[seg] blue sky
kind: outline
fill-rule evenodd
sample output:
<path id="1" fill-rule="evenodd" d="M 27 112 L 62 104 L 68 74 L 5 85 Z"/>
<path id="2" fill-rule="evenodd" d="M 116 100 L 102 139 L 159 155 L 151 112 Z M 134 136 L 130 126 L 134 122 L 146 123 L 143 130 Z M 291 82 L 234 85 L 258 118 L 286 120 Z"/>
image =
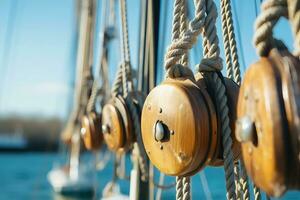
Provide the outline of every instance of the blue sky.
<path id="1" fill-rule="evenodd" d="M 0 116 L 4 116 L 13 114 L 24 115 L 36 115 L 44 117 L 52 116 L 67 117 L 71 104 L 75 64 L 74 49 L 75 24 L 74 17 L 74 5 L 73 0 L 1 0 L 0 5 L 0 72 L 1 76 L 0 83 Z M 257 58 L 252 43 L 253 25 L 259 6 L 260 0 L 249 0 L 245 1 L 233 0 L 234 19 L 242 71 Z M 162 7 L 160 15 L 162 20 L 164 18 L 159 25 L 162 29 L 159 37 L 159 62 L 161 66 L 159 72 L 158 81 L 163 77 L 162 63 L 165 52 L 170 40 L 173 0 L 165 0 L 161 2 Z M 129 31 L 132 63 L 133 67 L 137 68 L 139 8 L 139 0 L 128 0 L 128 5 Z M 120 60 L 120 56 L 117 50 L 120 49 L 118 39 L 115 39 L 110 46 L 110 57 L 111 65 L 110 74 L 112 78 L 115 71 L 115 67 Z M 292 48 L 292 41 L 290 32 L 286 22 L 282 21 L 276 28 L 276 35 L 280 38 L 284 38 L 290 48 Z M 191 53 L 191 67 L 201 59 L 201 43 L 199 42 L 197 46 Z M 220 18 L 218 20 L 218 30 L 221 46 L 222 44 Z M 97 54 L 99 49 L 96 45 L 95 58 L 95 64 L 98 60 Z M 237 33 L 238 26 L 240 32 Z"/>

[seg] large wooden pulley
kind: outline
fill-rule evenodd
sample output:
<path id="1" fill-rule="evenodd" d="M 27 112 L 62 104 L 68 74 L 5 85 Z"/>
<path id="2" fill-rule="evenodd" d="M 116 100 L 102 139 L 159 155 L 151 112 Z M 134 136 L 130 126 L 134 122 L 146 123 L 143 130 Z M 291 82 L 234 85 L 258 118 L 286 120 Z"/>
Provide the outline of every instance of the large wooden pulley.
<path id="1" fill-rule="evenodd" d="M 240 144 L 236 139 L 235 135 L 235 131 L 236 113 L 237 113 L 236 109 L 237 101 L 238 101 L 239 87 L 234 81 L 228 78 L 224 77 L 222 77 L 226 90 L 227 101 L 227 105 L 229 110 L 229 115 L 231 132 L 232 136 L 231 135 L 232 141 L 232 148 L 234 160 L 237 161 L 240 157 L 241 151 Z M 217 116 L 217 124 L 218 130 L 217 135 L 218 133 L 217 140 L 217 147 L 216 154 L 210 165 L 214 166 L 218 166 L 223 165 L 224 161 L 223 154 L 222 140 L 221 125 L 220 112 L 217 111 L 217 105 L 216 107 L 217 102 L 213 101 L 214 107 L 216 108 Z M 197 85 L 205 89 L 211 97 L 214 97 L 214 98 L 211 99 L 217 99 L 214 96 L 214 89 L 211 84 L 204 78 L 203 77 L 201 73 L 197 73 L 195 77 L 196 77 Z"/>
<path id="2" fill-rule="evenodd" d="M 125 99 L 120 95 L 113 97 L 109 103 L 104 106 L 102 116 L 102 131 L 104 135 L 104 139 L 109 147 L 112 151 L 126 151 L 130 149 L 134 141 L 136 140 L 133 129 L 133 119 L 130 112 L 129 101 L 131 101 L 138 113 L 138 117 L 140 118 L 141 109 L 144 99 L 143 95 L 139 92 L 130 92 Z"/>
<path id="3" fill-rule="evenodd" d="M 104 135 L 104 139 L 110 150 L 115 151 L 126 151 L 129 147 L 133 139 L 133 135 L 131 130 L 132 128 L 132 124 L 130 115 L 124 99 L 121 95 L 112 98 L 108 104 L 103 107 L 102 118 L 102 131 Z"/>
<path id="4" fill-rule="evenodd" d="M 103 137 L 101 127 L 101 120 L 99 116 L 96 113 L 92 112 L 87 115 L 83 116 L 81 122 L 81 133 L 85 147 L 89 150 L 96 150 L 100 148 L 103 141 Z"/>
<path id="5" fill-rule="evenodd" d="M 299 95 L 300 79 L 299 60 L 287 52 L 280 52 L 274 48 L 267 57 L 262 58 L 256 63 L 251 66 L 246 73 L 241 88 L 238 101 L 237 124 L 236 136 L 242 143 L 242 153 L 247 172 L 253 180 L 256 185 L 272 196 L 280 196 L 288 189 L 300 188 L 299 138 Z"/>
<path id="6" fill-rule="evenodd" d="M 168 79 L 160 85 L 156 87 L 150 92 L 145 101 L 142 113 L 142 137 L 146 152 L 152 163 L 162 172 L 169 175 L 178 176 L 189 176 L 194 174 L 211 161 L 215 153 L 217 142 L 217 129 L 216 114 L 210 98 L 204 89 L 198 86 L 190 79 Z"/>

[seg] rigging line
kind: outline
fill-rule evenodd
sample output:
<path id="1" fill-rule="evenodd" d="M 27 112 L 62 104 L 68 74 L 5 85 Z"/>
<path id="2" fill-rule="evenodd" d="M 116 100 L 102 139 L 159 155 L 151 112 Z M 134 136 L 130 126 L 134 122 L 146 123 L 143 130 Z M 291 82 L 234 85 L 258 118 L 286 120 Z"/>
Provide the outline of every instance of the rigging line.
<path id="1" fill-rule="evenodd" d="M 239 50 L 240 50 L 242 65 L 241 67 L 245 73 L 246 69 L 246 66 L 244 50 L 242 40 L 242 36 L 240 31 L 240 27 L 239 18 L 237 17 L 237 13 L 238 13 L 236 9 L 235 1 L 232 1 L 233 5 L 232 3 L 233 11 L 233 18 L 235 18 L 236 25 L 237 29 L 236 28 L 237 33 L 237 37 L 239 42 L 237 43 L 240 47 Z"/>
<path id="2" fill-rule="evenodd" d="M 203 171 L 199 173 L 200 178 L 202 185 L 205 196 L 207 200 L 212 200 L 212 197 L 211 192 L 209 188 L 209 187 L 205 173 L 204 169 Z"/>
<path id="3" fill-rule="evenodd" d="M 4 49 L 2 57 L 2 65 L 0 68 L 2 67 L 2 71 L 1 75 L 5 78 L 2 78 L 0 82 L 1 86 L 2 89 L 0 91 L 0 104 L 2 104 L 2 100 L 3 100 L 1 97 L 3 97 L 2 91 L 4 91 L 5 81 L 6 83 L 7 78 L 4 77 L 8 77 L 7 74 L 9 66 L 8 67 L 11 55 L 11 50 L 13 46 L 12 46 L 15 30 L 17 18 L 18 15 L 16 13 L 20 13 L 16 10 L 21 7 L 17 5 L 20 5 L 18 0 L 13 1 L 15 2 L 11 1 L 10 6 L 8 13 L 8 17 L 7 26 L 5 34 L 4 45 Z"/>
<path id="4" fill-rule="evenodd" d="M 257 19 L 258 13 L 258 9 L 257 0 L 254 0 L 255 11 L 256 17 Z M 262 0 L 261 0 L 261 4 L 262 2 Z"/>
<path id="5" fill-rule="evenodd" d="M 169 11 L 169 10 L 173 10 L 171 9 L 169 9 L 169 5 L 173 5 L 172 4 L 168 4 L 168 1 L 162 1 L 161 4 L 163 4 L 160 12 L 165 13 L 162 17 L 162 23 L 159 23 L 159 35 L 158 40 L 160 40 L 158 49 L 157 53 L 158 53 L 156 64 L 156 66 L 162 66 L 164 62 L 164 57 L 163 55 L 165 54 L 164 50 L 166 46 L 166 40 L 167 42 L 166 36 L 168 31 L 166 31 L 167 25 L 166 27 L 167 21 L 167 17 L 166 17 Z M 158 85 L 156 84 L 162 80 L 158 80 L 158 79 L 159 75 L 162 79 L 163 77 L 163 73 L 165 72 L 157 70 L 158 76 L 155 76 L 155 85 Z"/>

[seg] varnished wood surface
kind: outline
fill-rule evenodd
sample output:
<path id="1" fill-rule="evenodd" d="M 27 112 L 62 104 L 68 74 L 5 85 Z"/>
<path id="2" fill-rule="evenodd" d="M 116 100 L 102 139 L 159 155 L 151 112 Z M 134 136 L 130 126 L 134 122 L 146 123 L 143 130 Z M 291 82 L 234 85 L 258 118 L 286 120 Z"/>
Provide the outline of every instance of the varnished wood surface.
<path id="1" fill-rule="evenodd" d="M 254 138 L 253 140 L 242 144 L 242 150 L 244 162 L 248 173 L 257 186 L 261 188 L 271 196 L 282 194 L 286 189 L 286 170 L 288 170 L 286 163 L 287 156 L 288 156 L 284 146 L 285 142 L 284 134 L 286 134 L 285 125 L 283 118 L 284 114 L 280 98 L 282 98 L 278 91 L 280 90 L 278 73 L 267 58 L 263 58 L 258 62 L 251 66 L 245 74 L 243 83 L 240 92 L 238 103 L 238 118 L 248 115 L 255 124 Z"/>
<path id="2" fill-rule="evenodd" d="M 206 100 L 198 86 L 189 79 L 183 80 L 176 80 L 168 79 L 162 84 L 152 90 L 146 99 L 143 109 L 142 116 L 142 135 L 145 148 L 149 158 L 156 167 L 165 174 L 177 176 L 191 175 L 195 173 L 202 167 L 206 165 L 211 159 L 212 154 L 211 145 L 215 143 L 216 137 L 212 137 L 211 132 L 211 125 L 209 112 L 206 104 Z M 155 141 L 153 129 L 157 121 L 161 122 L 164 126 L 165 132 L 165 138 L 161 141 Z"/>
<path id="3" fill-rule="evenodd" d="M 101 145 L 103 141 L 103 136 L 101 128 L 101 121 L 100 117 L 97 117 L 96 113 L 92 112 L 87 115 L 83 116 L 82 121 L 81 119 L 82 124 L 82 128 L 85 130 L 80 130 L 85 132 L 83 135 L 83 141 L 86 148 L 86 149 L 91 150 L 96 150 L 100 149 Z"/>
<path id="4" fill-rule="evenodd" d="M 280 52 L 273 48 L 268 58 L 263 58 L 258 62 L 251 66 L 245 75 L 238 103 L 238 118 L 246 115 L 250 116 L 255 124 L 255 137 L 249 142 L 242 143 L 243 156 L 247 171 L 250 176 L 254 181 L 256 185 L 260 187 L 270 195 L 275 196 L 279 196 L 289 189 L 300 189 L 299 140 L 299 103 L 299 93 L 300 81 L 298 78 L 300 74 L 299 66 L 299 60 L 286 51 Z"/>
<path id="5" fill-rule="evenodd" d="M 109 149 L 116 152 L 117 151 L 124 146 L 125 141 L 125 137 L 124 128 L 122 120 L 121 115 L 117 108 L 115 107 L 113 102 L 110 102 L 103 107 L 102 118 L 102 125 L 107 125 L 109 130 L 108 133 L 103 133 L 104 137 L 104 139 Z"/>

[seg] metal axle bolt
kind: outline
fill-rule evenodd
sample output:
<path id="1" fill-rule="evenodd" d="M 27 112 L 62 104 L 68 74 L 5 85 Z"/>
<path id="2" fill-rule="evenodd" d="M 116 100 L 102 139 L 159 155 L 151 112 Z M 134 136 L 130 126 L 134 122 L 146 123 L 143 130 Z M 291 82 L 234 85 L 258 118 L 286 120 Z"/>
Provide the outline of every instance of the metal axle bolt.
<path id="1" fill-rule="evenodd" d="M 159 121 L 157 121 L 154 126 L 153 131 L 154 139 L 157 141 L 162 141 L 164 137 L 164 129 L 163 124 Z"/>
<path id="2" fill-rule="evenodd" d="M 255 126 L 253 121 L 251 120 L 249 116 L 245 116 L 237 120 L 236 124 L 237 128 L 236 136 L 238 141 L 241 142 L 248 142 L 253 140 L 253 135 L 255 130 Z"/>
<path id="3" fill-rule="evenodd" d="M 86 129 L 82 127 L 80 130 L 80 132 L 82 136 L 85 136 L 86 133 Z"/>
<path id="4" fill-rule="evenodd" d="M 108 125 L 107 124 L 103 124 L 102 127 L 102 133 L 107 134 L 105 133 L 110 133 L 110 129 Z"/>

